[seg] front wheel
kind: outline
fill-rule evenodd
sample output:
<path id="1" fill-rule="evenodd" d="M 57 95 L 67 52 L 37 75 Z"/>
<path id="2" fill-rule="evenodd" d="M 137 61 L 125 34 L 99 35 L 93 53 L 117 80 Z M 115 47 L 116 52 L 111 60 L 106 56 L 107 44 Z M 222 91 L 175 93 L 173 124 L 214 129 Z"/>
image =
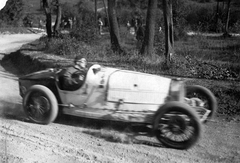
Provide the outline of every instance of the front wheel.
<path id="1" fill-rule="evenodd" d="M 177 102 L 170 102 L 160 107 L 155 116 L 153 124 L 153 131 L 157 139 L 164 145 L 171 148 L 182 149 L 187 149 L 193 146 L 199 139 L 201 135 L 202 130 L 202 126 L 198 116 L 196 112 L 187 105 L 183 103 Z"/>
<path id="2" fill-rule="evenodd" d="M 31 87 L 30 87 L 23 99 L 23 108 L 25 113 L 30 120 L 36 123 L 43 124 L 48 124 L 54 121 L 56 118 L 58 114 L 58 103 L 56 98 L 52 91 L 46 87 L 41 85 L 35 85 Z"/>
<path id="3" fill-rule="evenodd" d="M 190 85 L 186 86 L 186 98 L 184 99 L 190 99 L 190 101 L 192 101 L 196 102 L 200 101 L 200 107 L 197 108 L 201 108 L 203 109 L 199 109 L 195 110 L 197 111 L 201 121 L 205 123 L 213 117 L 217 110 L 217 101 L 213 93 L 208 89 L 202 86 L 198 85 Z M 192 105 L 190 102 L 190 106 Z"/>

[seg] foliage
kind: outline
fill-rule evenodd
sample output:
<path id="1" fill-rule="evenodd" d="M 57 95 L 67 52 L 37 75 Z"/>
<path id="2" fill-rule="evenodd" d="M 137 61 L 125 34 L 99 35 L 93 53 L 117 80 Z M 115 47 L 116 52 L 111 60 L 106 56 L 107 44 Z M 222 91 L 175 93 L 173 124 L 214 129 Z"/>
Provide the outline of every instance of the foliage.
<path id="1" fill-rule="evenodd" d="M 76 39 L 69 36 L 63 36 L 59 38 L 53 38 L 50 40 L 49 40 L 46 38 L 42 38 L 40 41 L 39 46 L 42 45 L 46 53 L 50 53 L 68 58 L 73 58 L 78 55 L 82 55 L 82 56 L 87 58 L 87 55 L 89 55 L 89 53 L 92 53 L 92 49 L 90 46 L 83 42 L 80 42 Z"/>
<path id="2" fill-rule="evenodd" d="M 5 28 L 10 26 L 7 22 L 1 19 L 0 20 L 0 26 L 1 28 Z"/>
<path id="3" fill-rule="evenodd" d="M 238 86 L 235 82 L 232 82 L 229 87 L 231 88 L 225 89 L 227 88 L 217 86 L 217 85 L 212 87 L 211 89 L 212 89 L 215 96 L 219 99 L 218 102 L 219 107 L 218 112 L 218 113 L 226 115 L 239 115 L 240 113 L 240 97 L 239 99 L 240 90 Z"/>
<path id="4" fill-rule="evenodd" d="M 173 14 L 174 32 L 174 39 L 177 40 L 181 39 L 182 38 L 186 37 L 187 30 L 189 29 L 189 24 L 186 19 L 187 16 L 191 9 L 191 6 L 189 6 L 186 0 L 177 0 L 173 1 Z"/>
<path id="5" fill-rule="evenodd" d="M 32 27 L 33 25 L 34 20 L 35 22 L 35 17 L 33 15 L 27 14 L 23 19 L 23 25 L 26 27 Z"/>
<path id="6" fill-rule="evenodd" d="M 70 33 L 72 38 L 73 37 L 75 38 L 79 41 L 89 43 L 93 43 L 97 36 L 96 35 L 96 28 L 95 15 L 93 9 L 93 3 L 90 2 L 86 0 L 82 0 L 75 6 L 76 8 L 76 12 L 78 12 L 74 15 L 76 19 L 75 25 L 73 31 L 72 29 Z"/>
<path id="7" fill-rule="evenodd" d="M 120 0 L 122 1 L 117 1 L 117 6 L 120 8 L 133 8 L 131 9 L 136 8 L 143 9 L 147 9 L 148 5 L 148 1 L 144 0 Z"/>
<path id="8" fill-rule="evenodd" d="M 22 20 L 24 15 L 23 12 L 24 8 L 23 0 L 8 0 L 5 6 L 0 12 L 0 19 L 1 21 L 7 23 L 4 25 L 8 24 L 14 26 L 21 26 L 22 24 Z M 1 24 L 3 24 L 2 22 Z"/>
<path id="9" fill-rule="evenodd" d="M 234 33 L 240 33 L 240 20 L 237 21 L 237 22 L 233 24 L 230 28 L 230 32 L 231 31 Z"/>
<path id="10" fill-rule="evenodd" d="M 73 4 L 70 4 L 69 2 L 65 2 L 67 3 L 61 4 L 62 10 L 62 18 L 65 19 L 70 18 L 74 18 L 77 13 L 76 8 Z"/>
<path id="11" fill-rule="evenodd" d="M 77 8 L 78 13 L 84 13 L 86 11 L 90 11 L 94 12 L 94 3 L 88 0 L 80 0 L 77 4 L 76 6 Z"/>

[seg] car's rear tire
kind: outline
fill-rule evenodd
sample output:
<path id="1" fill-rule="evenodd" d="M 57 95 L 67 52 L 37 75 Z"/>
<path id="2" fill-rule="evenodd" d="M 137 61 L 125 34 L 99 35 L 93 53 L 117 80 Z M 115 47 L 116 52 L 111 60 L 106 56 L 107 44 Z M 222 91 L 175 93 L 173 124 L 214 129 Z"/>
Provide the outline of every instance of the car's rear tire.
<path id="1" fill-rule="evenodd" d="M 48 124 L 54 121 L 56 118 L 58 114 L 58 104 L 57 100 L 55 96 L 50 89 L 44 86 L 40 85 L 35 85 L 31 87 L 30 87 L 23 98 L 23 108 L 25 113 L 30 120 L 36 123 L 43 124 Z"/>
<path id="2" fill-rule="evenodd" d="M 157 139 L 164 145 L 171 148 L 182 149 L 187 149 L 193 146 L 199 139 L 201 137 L 202 127 L 200 120 L 196 112 L 189 106 L 183 103 L 177 102 L 170 102 L 165 104 L 161 107 L 159 109 L 155 115 L 153 125 L 153 131 Z"/>
<path id="3" fill-rule="evenodd" d="M 217 101 L 215 97 L 211 91 L 205 87 L 198 85 L 188 85 L 190 86 L 186 86 L 186 97 L 188 98 L 197 97 L 202 100 L 206 101 L 207 103 L 205 107 L 203 108 L 205 108 L 210 111 L 211 111 L 206 120 L 202 122 L 204 122 L 205 123 L 212 118 L 213 118 L 213 117 L 217 110 Z M 198 97 L 199 95 L 201 97 Z M 206 99 L 203 99 L 204 98 Z"/>

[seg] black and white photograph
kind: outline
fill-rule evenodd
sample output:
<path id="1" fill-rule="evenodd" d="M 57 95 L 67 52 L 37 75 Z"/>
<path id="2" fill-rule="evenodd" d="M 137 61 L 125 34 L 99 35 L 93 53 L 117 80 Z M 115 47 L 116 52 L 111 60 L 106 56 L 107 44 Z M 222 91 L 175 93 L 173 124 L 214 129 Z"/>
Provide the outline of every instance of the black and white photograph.
<path id="1" fill-rule="evenodd" d="M 0 163 L 240 163 L 240 0 L 234 0 L 0 0 Z"/>

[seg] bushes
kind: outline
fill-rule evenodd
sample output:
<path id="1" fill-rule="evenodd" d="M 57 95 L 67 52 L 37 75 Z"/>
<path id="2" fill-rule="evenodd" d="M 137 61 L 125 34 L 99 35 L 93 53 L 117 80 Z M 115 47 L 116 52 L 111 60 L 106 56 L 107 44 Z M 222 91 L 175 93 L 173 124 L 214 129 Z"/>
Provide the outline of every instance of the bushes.
<path id="1" fill-rule="evenodd" d="M 79 41 L 81 41 L 90 44 L 94 43 L 97 37 L 96 32 L 97 34 L 97 31 L 95 19 L 93 13 L 85 14 L 87 13 L 83 14 L 85 15 L 79 16 L 77 18 L 76 28 L 75 29 L 71 31 L 70 35 L 75 38 Z"/>
<path id="2" fill-rule="evenodd" d="M 77 13 L 78 11 L 76 18 L 76 24 L 74 28 L 71 32 L 70 35 L 75 38 L 79 41 L 84 42 L 89 44 L 94 43 L 95 39 L 97 38 L 96 34 L 97 26 L 95 19 L 95 14 L 93 10 L 93 4 L 88 1 L 84 0 L 86 1 L 80 1 L 77 6 Z"/>
<path id="3" fill-rule="evenodd" d="M 63 56 L 67 58 L 73 58 L 78 55 L 83 55 L 81 56 L 86 57 L 89 53 L 92 54 L 92 49 L 90 46 L 83 42 L 78 41 L 76 38 L 73 38 L 69 36 L 63 36 L 60 38 L 53 38 L 49 41 L 48 42 L 47 38 L 42 38 L 40 44 L 45 44 L 44 46 L 44 50 L 48 53 L 52 53 L 56 55 Z"/>
<path id="4" fill-rule="evenodd" d="M 23 7 L 24 5 L 22 0 L 8 0 L 5 7 L 1 10 L 0 11 L 0 20 L 6 23 L 5 25 L 20 26 L 22 25 L 22 19 L 24 14 L 23 13 Z M 3 24 L 2 22 L 1 24 Z"/>

